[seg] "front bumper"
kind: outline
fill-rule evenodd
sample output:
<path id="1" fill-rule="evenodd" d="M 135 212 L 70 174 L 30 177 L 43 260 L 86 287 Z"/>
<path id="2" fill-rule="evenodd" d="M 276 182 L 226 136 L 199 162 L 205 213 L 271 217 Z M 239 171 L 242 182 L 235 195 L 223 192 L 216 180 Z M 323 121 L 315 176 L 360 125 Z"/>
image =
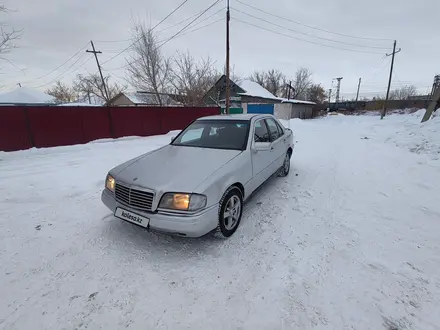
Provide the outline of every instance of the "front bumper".
<path id="1" fill-rule="evenodd" d="M 119 207 L 146 217 L 150 219 L 147 229 L 150 230 L 163 232 L 188 237 L 199 237 L 204 235 L 215 229 L 218 223 L 218 205 L 215 205 L 195 215 L 186 217 L 173 215 L 166 215 L 158 213 L 146 213 L 130 207 L 117 201 L 112 193 L 106 189 L 104 189 L 101 196 L 102 202 L 114 213 L 117 207 Z"/>

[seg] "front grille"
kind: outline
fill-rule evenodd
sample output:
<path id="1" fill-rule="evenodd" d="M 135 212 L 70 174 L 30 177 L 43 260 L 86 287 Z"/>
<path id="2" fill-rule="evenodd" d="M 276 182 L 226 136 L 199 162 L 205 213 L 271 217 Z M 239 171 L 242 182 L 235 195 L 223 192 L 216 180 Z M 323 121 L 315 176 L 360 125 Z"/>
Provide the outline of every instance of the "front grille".
<path id="1" fill-rule="evenodd" d="M 125 186 L 120 184 L 116 183 L 115 190 L 115 194 L 116 200 L 130 206 L 146 211 L 152 211 L 152 205 L 154 197 L 154 193 L 131 188 Z"/>

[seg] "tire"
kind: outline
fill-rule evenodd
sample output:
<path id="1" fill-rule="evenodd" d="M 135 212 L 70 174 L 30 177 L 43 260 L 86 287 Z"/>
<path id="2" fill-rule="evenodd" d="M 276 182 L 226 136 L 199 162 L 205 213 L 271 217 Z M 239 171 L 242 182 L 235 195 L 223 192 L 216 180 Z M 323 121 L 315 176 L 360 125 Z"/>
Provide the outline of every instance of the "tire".
<path id="1" fill-rule="evenodd" d="M 291 153 L 289 152 L 287 152 L 285 157 L 283 163 L 282 167 L 279 169 L 278 176 L 282 177 L 286 177 L 290 172 L 290 165 Z"/>
<path id="2" fill-rule="evenodd" d="M 223 237 L 227 238 L 234 234 L 238 227 L 240 223 L 242 215 L 243 209 L 243 198 L 240 189 L 235 186 L 232 186 L 226 191 L 221 200 L 219 209 L 217 233 Z M 231 216 L 227 217 L 226 214 L 231 214 Z M 233 210 L 229 209 L 233 208 Z"/>

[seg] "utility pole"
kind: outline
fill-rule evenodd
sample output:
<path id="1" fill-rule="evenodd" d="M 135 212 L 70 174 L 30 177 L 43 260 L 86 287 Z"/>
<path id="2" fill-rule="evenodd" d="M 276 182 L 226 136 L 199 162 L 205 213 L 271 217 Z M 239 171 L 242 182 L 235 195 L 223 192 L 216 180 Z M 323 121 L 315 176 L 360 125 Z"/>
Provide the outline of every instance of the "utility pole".
<path id="1" fill-rule="evenodd" d="M 359 78 L 358 88 L 357 88 L 356 103 L 358 101 L 360 88 L 361 82 L 361 78 Z"/>
<path id="2" fill-rule="evenodd" d="M 287 97 L 288 101 L 290 99 L 290 95 L 292 88 L 293 90 L 292 85 L 292 81 L 289 81 L 289 84 L 287 86 L 288 90 Z"/>
<path id="3" fill-rule="evenodd" d="M 334 78 L 338 81 L 337 85 L 336 98 L 336 103 L 340 102 L 339 101 L 340 93 L 340 89 L 341 81 L 343 78 L 344 77 L 340 77 L 338 78 Z"/>
<path id="4" fill-rule="evenodd" d="M 229 32 L 230 20 L 230 7 L 229 0 L 227 0 L 226 24 L 226 87 L 226 92 L 225 109 L 225 113 L 228 114 L 230 113 L 230 39 L 229 35 L 230 31 Z"/>
<path id="5" fill-rule="evenodd" d="M 385 116 L 386 115 L 388 102 L 390 89 L 392 80 L 392 75 L 393 71 L 395 54 L 399 53 L 401 50 L 401 48 L 399 48 L 396 52 L 396 45 L 397 43 L 395 39 L 393 46 L 393 52 L 390 54 L 386 54 L 386 56 L 392 56 L 392 58 L 390 70 L 389 80 L 388 84 L 386 97 L 383 110 L 381 115 L 381 119 L 383 119 Z"/>
<path id="6" fill-rule="evenodd" d="M 433 94 L 432 99 L 427 109 L 423 118 L 422 119 L 422 123 L 430 119 L 433 113 L 440 104 L 440 87 L 437 87 Z"/>
<path id="7" fill-rule="evenodd" d="M 99 71 L 103 86 L 104 90 L 107 100 L 111 100 L 109 98 L 109 96 L 105 82 L 102 72 L 100 64 L 98 58 L 97 54 L 102 54 L 102 52 L 100 51 L 96 51 L 94 46 L 93 41 L 91 41 L 92 51 L 86 50 L 87 53 L 93 53 L 95 57 L 96 61 Z"/>
<path id="8" fill-rule="evenodd" d="M 434 80 L 430 96 L 431 96 L 431 98 L 433 97 L 435 92 L 440 86 L 440 75 L 435 75 L 434 78 Z"/>
<path id="9" fill-rule="evenodd" d="M 332 90 L 330 87 L 328 97 L 328 107 L 327 111 L 331 110 L 330 109 L 330 107 L 331 99 Z"/>

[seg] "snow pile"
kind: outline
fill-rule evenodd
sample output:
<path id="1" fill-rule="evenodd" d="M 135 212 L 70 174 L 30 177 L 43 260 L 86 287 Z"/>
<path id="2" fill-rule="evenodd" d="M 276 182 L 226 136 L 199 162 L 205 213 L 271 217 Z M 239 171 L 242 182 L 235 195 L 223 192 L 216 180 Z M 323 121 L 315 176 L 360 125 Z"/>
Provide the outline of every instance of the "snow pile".
<path id="1" fill-rule="evenodd" d="M 318 121 L 324 120 L 325 124 L 340 125 L 343 130 L 345 126 L 355 124 L 359 129 L 359 134 L 360 138 L 369 139 L 373 139 L 393 144 L 399 147 L 418 154 L 425 154 L 434 160 L 440 159 L 440 116 L 437 114 L 430 120 L 424 123 L 420 123 L 426 111 L 425 109 L 418 110 L 414 109 L 397 109 L 389 112 L 383 120 L 380 120 L 380 111 L 367 111 L 364 115 L 346 116 L 340 114 L 332 116 L 330 112 L 326 117 L 321 117 Z M 294 124 L 291 120 L 291 125 L 293 128 Z"/>
<path id="2" fill-rule="evenodd" d="M 46 104 L 55 102 L 55 98 L 40 91 L 32 89 L 25 87 L 19 87 L 14 90 L 6 93 L 0 94 L 0 104 Z"/>
<path id="3" fill-rule="evenodd" d="M 396 131 L 394 135 L 391 131 L 385 141 L 389 141 L 400 147 L 406 148 L 412 152 L 420 154 L 427 154 L 436 160 L 440 159 L 440 117 L 437 116 L 430 120 L 424 123 L 420 123 L 421 120 L 426 110 L 421 110 L 409 115 L 404 115 L 404 118 L 400 119 L 398 115 L 394 115 L 389 118 L 389 122 L 393 122 Z"/>

